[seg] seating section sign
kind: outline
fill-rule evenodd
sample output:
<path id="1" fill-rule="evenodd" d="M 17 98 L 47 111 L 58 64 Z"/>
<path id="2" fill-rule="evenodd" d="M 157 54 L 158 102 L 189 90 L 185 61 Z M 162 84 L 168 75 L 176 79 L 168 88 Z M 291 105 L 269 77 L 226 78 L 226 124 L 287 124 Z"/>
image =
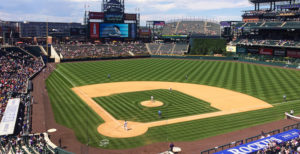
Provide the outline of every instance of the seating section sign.
<path id="1" fill-rule="evenodd" d="M 243 154 L 252 153 L 263 149 L 267 147 L 270 142 L 282 143 L 283 142 L 289 141 L 295 138 L 298 138 L 300 133 L 300 130 L 294 129 L 289 131 L 288 131 L 278 134 L 268 137 L 261 139 L 245 144 L 232 148 L 215 153 L 218 154 Z"/>

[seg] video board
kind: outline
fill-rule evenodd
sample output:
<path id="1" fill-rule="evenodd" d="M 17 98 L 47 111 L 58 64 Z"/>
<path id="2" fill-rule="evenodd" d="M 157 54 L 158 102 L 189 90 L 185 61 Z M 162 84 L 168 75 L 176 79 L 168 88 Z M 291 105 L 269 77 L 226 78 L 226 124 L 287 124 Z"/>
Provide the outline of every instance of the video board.
<path id="1" fill-rule="evenodd" d="M 131 24 L 113 23 L 101 23 L 100 26 L 100 38 L 136 38 L 137 33 L 137 29 L 136 24 Z"/>
<path id="2" fill-rule="evenodd" d="M 129 25 L 127 24 L 121 24 L 107 23 L 104 23 L 100 24 L 100 37 L 103 38 L 128 38 L 129 36 Z"/>

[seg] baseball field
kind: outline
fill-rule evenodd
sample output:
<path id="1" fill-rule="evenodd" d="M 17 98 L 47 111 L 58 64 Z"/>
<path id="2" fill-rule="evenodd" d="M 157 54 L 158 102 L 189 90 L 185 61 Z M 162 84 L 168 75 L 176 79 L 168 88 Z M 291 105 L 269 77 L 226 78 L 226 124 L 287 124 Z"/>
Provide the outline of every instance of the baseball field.
<path id="1" fill-rule="evenodd" d="M 297 115 L 300 111 L 300 71 L 234 62 L 163 59 L 138 59 L 134 60 L 123 60 L 58 64 L 56 69 L 46 81 L 47 87 L 56 121 L 60 124 L 73 129 L 79 141 L 94 147 L 110 149 L 123 149 L 136 147 L 157 142 L 176 141 L 190 141 L 197 140 L 268 122 L 284 119 L 284 113 L 293 109 Z M 124 120 L 128 121 L 128 131 L 124 130 L 123 126 Z M 103 139 L 108 139 L 109 143 L 102 144 Z M 150 96 L 154 96 L 155 101 L 150 101 Z M 287 96 L 286 103 L 283 99 L 283 95 Z M 160 109 L 162 116 L 157 114 Z"/>

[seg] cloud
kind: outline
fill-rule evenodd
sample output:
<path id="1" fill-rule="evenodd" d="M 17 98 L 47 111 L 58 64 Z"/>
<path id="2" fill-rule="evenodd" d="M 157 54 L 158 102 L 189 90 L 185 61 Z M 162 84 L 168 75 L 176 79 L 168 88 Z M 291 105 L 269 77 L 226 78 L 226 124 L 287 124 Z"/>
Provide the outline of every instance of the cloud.
<path id="1" fill-rule="evenodd" d="M 140 8 L 138 12 L 141 14 L 141 23 L 145 23 L 146 20 L 162 20 L 179 19 L 188 16 L 193 16 L 205 18 L 212 18 L 216 19 L 219 18 L 232 17 L 235 19 L 240 18 L 241 11 L 240 8 L 245 8 L 250 6 L 248 0 L 125 0 L 126 12 L 131 13 L 135 13 L 137 12 L 136 8 Z M 89 6 L 86 10 L 95 11 L 101 11 L 101 1 L 97 0 L 10 0 L 0 5 L 0 18 L 4 20 L 21 20 L 40 21 L 44 21 L 48 18 L 49 21 L 71 22 L 82 22 L 84 14 L 85 6 Z"/>
<path id="2" fill-rule="evenodd" d="M 172 9 L 191 10 L 189 9 L 201 11 L 202 10 L 208 10 L 219 9 L 230 8 L 247 7 L 251 6 L 248 0 L 127 0 L 129 1 L 125 1 L 129 4 L 135 4 L 136 6 L 140 6 L 143 8 L 155 8 L 156 10 L 163 11 L 167 10 Z"/>
<path id="3" fill-rule="evenodd" d="M 22 16 L 21 16 L 18 14 L 8 13 L 2 12 L 0 11 L 1 20 L 8 21 L 44 21 L 44 22 L 48 20 L 50 22 L 83 22 L 83 17 L 77 17 L 73 16 L 67 17 L 55 16 L 39 14 L 22 14 Z"/>

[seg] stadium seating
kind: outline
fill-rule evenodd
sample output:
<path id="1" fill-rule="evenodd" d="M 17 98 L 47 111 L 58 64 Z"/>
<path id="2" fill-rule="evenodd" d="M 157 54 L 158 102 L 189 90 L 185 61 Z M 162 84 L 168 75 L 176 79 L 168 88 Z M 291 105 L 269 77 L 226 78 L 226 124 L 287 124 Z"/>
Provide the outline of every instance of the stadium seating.
<path id="1" fill-rule="evenodd" d="M 220 25 L 216 23 L 203 21 L 180 21 L 176 22 L 168 23 L 164 26 L 162 33 L 162 35 L 194 35 L 204 35 L 211 36 L 220 35 Z"/>
<path id="2" fill-rule="evenodd" d="M 177 43 L 179 44 L 175 44 L 175 46 L 174 50 L 172 54 L 177 55 L 182 55 L 187 52 L 188 52 L 188 45 L 187 44 L 183 44 Z"/>
<path id="3" fill-rule="evenodd" d="M 160 44 L 158 43 L 149 43 L 147 44 L 150 50 L 150 53 L 155 54 L 156 54 L 160 46 Z"/>
<path id="4" fill-rule="evenodd" d="M 24 48 L 24 49 L 33 55 L 37 57 L 47 54 L 43 52 L 41 47 L 39 46 L 27 46 L 25 47 Z"/>
<path id="5" fill-rule="evenodd" d="M 161 44 L 161 46 L 159 50 L 160 55 L 172 54 L 173 49 L 175 44 L 171 43 L 164 43 L 166 44 Z"/>
<path id="6" fill-rule="evenodd" d="M 287 28 L 300 28 L 300 22 L 286 22 L 286 24 L 282 27 Z"/>
<path id="7" fill-rule="evenodd" d="M 43 154 L 54 154 L 55 152 L 48 144 L 46 140 L 45 139 L 44 134 L 28 134 L 30 135 L 22 136 L 21 135 L 15 136 L 5 136 L 1 137 L 1 139 L 0 152 L 5 153 L 14 153 L 21 154 L 19 153 L 28 154 L 38 153 Z"/>
<path id="8" fill-rule="evenodd" d="M 66 59 L 70 59 L 91 58 L 109 57 L 122 56 L 129 56 L 144 55 L 148 55 L 146 47 L 144 43 L 135 42 L 133 43 L 110 43 L 98 45 L 86 44 L 65 44 L 55 45 L 54 47 L 57 52 L 62 54 L 63 58 Z"/>
<path id="9" fill-rule="evenodd" d="M 203 34 L 205 33 L 204 29 L 205 23 L 204 21 L 181 21 L 183 22 L 179 22 L 179 26 L 177 32 L 175 33 L 180 34 Z"/>
<path id="10" fill-rule="evenodd" d="M 244 26 L 246 24 L 243 22 L 239 22 L 236 24 L 235 25 L 236 28 L 240 28 Z"/>
<path id="11" fill-rule="evenodd" d="M 150 51 L 151 54 L 152 52 L 152 55 L 183 55 L 188 52 L 188 49 L 189 45 L 185 43 L 150 43 L 146 45 L 149 47 Z"/>
<path id="12" fill-rule="evenodd" d="M 282 27 L 280 26 L 284 23 L 280 22 L 266 22 L 262 24 L 261 27 L 266 27 L 264 28 L 273 27 Z"/>
<path id="13" fill-rule="evenodd" d="M 165 24 L 164 29 L 163 27 L 162 34 L 165 35 L 172 35 L 176 34 L 176 30 L 177 22 L 171 22 L 173 23 L 169 23 Z"/>
<path id="14" fill-rule="evenodd" d="M 28 113 L 30 109 L 31 103 L 31 99 L 30 94 L 27 93 L 27 88 L 28 84 L 27 83 L 28 79 L 36 73 L 40 71 L 44 65 L 41 58 L 35 57 L 25 52 L 21 49 L 16 47 L 9 47 L 0 49 L 0 108 L 0 122 L 4 112 L 9 99 L 12 98 L 20 98 L 21 103 L 18 116 L 19 116 L 17 121 L 15 130 L 21 134 L 27 134 L 30 128 L 30 123 Z"/>
<path id="15" fill-rule="evenodd" d="M 290 40 L 267 40 L 251 39 L 238 39 L 236 40 L 231 42 L 228 44 L 235 45 L 252 45 L 269 46 L 273 46 L 290 47 L 296 47 L 300 45 L 300 41 Z"/>
<path id="16" fill-rule="evenodd" d="M 258 22 L 256 23 L 248 23 L 243 27 L 258 27 L 262 25 L 262 23 Z"/>
<path id="17" fill-rule="evenodd" d="M 214 36 L 218 36 L 221 35 L 220 26 L 221 25 L 212 22 L 208 22 L 207 25 L 207 30 L 206 34 Z"/>
<path id="18" fill-rule="evenodd" d="M 287 22 L 281 21 L 263 21 L 265 22 L 248 23 L 240 22 L 235 25 L 236 28 L 248 28 L 253 29 L 251 28 L 257 29 L 270 28 L 274 28 L 291 29 L 299 29 L 300 27 L 300 22 L 292 21 L 285 21 Z"/>

